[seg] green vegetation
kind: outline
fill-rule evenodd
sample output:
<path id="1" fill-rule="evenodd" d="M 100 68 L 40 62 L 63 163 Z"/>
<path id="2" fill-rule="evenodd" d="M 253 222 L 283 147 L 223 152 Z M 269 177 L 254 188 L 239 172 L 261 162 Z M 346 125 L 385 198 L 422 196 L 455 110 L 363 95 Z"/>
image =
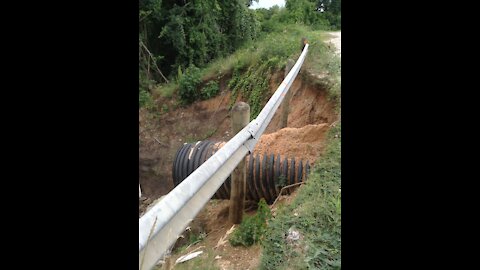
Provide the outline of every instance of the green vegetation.
<path id="1" fill-rule="evenodd" d="M 201 95 L 202 99 L 209 99 L 217 95 L 219 91 L 220 90 L 218 81 L 212 80 L 213 81 L 209 81 L 206 85 L 201 91 Z"/>
<path id="2" fill-rule="evenodd" d="M 155 106 L 152 98 L 149 92 L 144 90 L 141 90 L 139 94 L 139 105 L 140 107 L 144 107 L 149 110 L 153 110 Z"/>
<path id="3" fill-rule="evenodd" d="M 270 83 L 277 87 L 283 78 L 283 72 L 289 59 L 297 60 L 303 46 L 301 41 L 304 37 L 310 42 L 309 51 L 300 75 L 327 91 L 330 99 L 340 105 L 340 58 L 333 54 L 334 48 L 323 42 L 328 36 L 325 31 L 341 30 L 341 0 L 286 0 L 285 8 L 273 7 L 269 9 L 250 10 L 251 0 L 139 0 L 139 106 L 145 108 L 154 116 L 174 110 L 178 106 L 214 97 L 220 93 L 220 81 L 231 91 L 231 107 L 239 97 L 250 104 L 252 119 L 256 117 L 270 96 Z M 341 199 L 340 140 L 335 135 L 340 133 L 340 123 L 329 131 L 328 147 L 313 170 L 307 183 L 300 188 L 294 201 L 289 205 L 280 207 L 275 218 L 271 217 L 270 211 L 264 200 L 259 203 L 258 212 L 252 216 L 246 216 L 229 240 L 231 245 L 249 246 L 260 242 L 263 247 L 260 269 L 341 269 Z M 213 251 L 209 250 L 199 259 L 180 264 L 174 268 L 185 269 L 214 269 Z M 213 135 L 217 129 L 211 128 L 200 132 L 199 136 L 185 138 L 188 143 L 203 140 Z M 289 231 L 299 232 L 300 238 L 292 242 L 285 239 Z M 193 235 L 181 250 L 202 239 L 202 235 Z M 161 104 L 158 100 L 173 98 L 172 102 Z M 279 184 L 286 183 L 283 177 Z"/>
<path id="4" fill-rule="evenodd" d="M 271 218 L 271 213 L 269 208 L 267 204 L 263 198 L 262 198 L 258 204 L 258 209 L 255 215 L 251 216 L 245 216 L 242 222 L 229 239 L 230 244 L 234 246 L 242 245 L 247 247 L 252 245 L 261 241 L 267 227 L 267 220 Z"/>
<path id="5" fill-rule="evenodd" d="M 262 242 L 263 250 L 260 269 L 341 269 L 341 165 L 340 150 L 341 144 L 339 136 L 342 127 L 338 124 L 330 129 L 328 136 L 328 146 L 309 178 L 306 184 L 300 188 L 296 197 L 292 203 L 281 208 L 275 217 L 268 224 L 267 230 L 264 241 Z M 298 231 L 301 236 L 295 243 L 287 241 L 285 236 L 290 229 Z"/>
<path id="6" fill-rule="evenodd" d="M 340 29 L 340 0 L 287 0 L 285 8 L 258 9 L 254 10 L 247 8 L 252 4 L 252 0 L 187 0 L 183 1 L 167 0 L 140 0 L 139 5 L 139 84 L 140 92 L 148 92 L 154 99 L 158 96 L 171 98 L 177 90 L 182 104 L 188 104 L 199 99 L 207 99 L 216 95 L 219 90 L 207 81 L 219 79 L 226 75 L 234 75 L 229 85 L 235 97 L 239 94 L 250 103 L 252 110 L 252 118 L 256 116 L 268 96 L 268 83 L 273 73 L 283 69 L 288 58 L 298 59 L 301 37 L 307 37 L 311 45 L 308 60 L 312 62 L 311 70 L 321 72 L 334 68 L 337 61 L 326 56 L 328 51 L 321 41 L 323 33 L 317 30 L 331 30 Z M 323 4 L 324 12 L 317 11 Z M 328 82 L 328 87 L 332 87 L 335 82 Z M 148 104 L 141 100 L 140 107 Z M 140 93 L 141 98 L 145 99 L 145 93 Z M 151 86 L 156 84 L 161 84 L 155 88 Z"/>
<path id="7" fill-rule="evenodd" d="M 316 82 L 325 86 L 324 88 L 338 96 L 339 92 L 339 87 L 335 87 L 339 80 L 334 81 L 332 78 L 336 78 L 340 71 L 340 62 L 338 57 L 332 54 L 333 49 L 329 48 L 323 41 L 326 37 L 324 32 L 312 30 L 310 27 L 303 25 L 284 25 L 282 31 L 269 34 L 251 46 L 239 50 L 223 61 L 216 62 L 212 63 L 212 67 L 224 63 L 220 67 L 206 69 L 209 70 L 217 70 L 220 74 L 205 74 L 204 77 L 211 77 L 220 76 L 224 73 L 233 72 L 232 77 L 228 85 L 232 92 L 230 105 L 233 106 L 239 94 L 248 102 L 251 108 L 251 118 L 256 118 L 270 96 L 269 92 L 270 88 L 269 82 L 275 72 L 279 72 L 283 70 L 289 58 L 296 61 L 300 55 L 301 51 L 301 46 L 300 41 L 302 37 L 307 37 L 311 40 L 308 54 L 303 66 L 303 69 L 315 75 L 325 74 L 324 76 Z"/>
<path id="8" fill-rule="evenodd" d="M 178 84 L 174 81 L 159 88 L 160 95 L 167 96 L 177 88 L 179 89 L 179 97 L 183 104 L 189 104 L 197 100 L 215 96 L 218 92 L 212 85 L 217 85 L 216 79 L 231 74 L 231 78 L 228 82 L 228 86 L 232 91 L 230 103 L 232 107 L 239 95 L 251 106 L 251 119 L 255 118 L 270 96 L 270 81 L 275 72 L 283 72 L 288 59 L 297 60 L 301 52 L 300 39 L 305 36 L 309 38 L 310 42 L 309 52 L 302 68 L 310 73 L 326 75 L 314 82 L 319 84 L 335 97 L 339 96 L 340 90 L 338 77 L 340 70 L 340 61 L 338 57 L 332 54 L 334 48 L 330 48 L 322 41 L 328 37 L 323 31 L 313 31 L 310 27 L 302 25 L 285 25 L 283 31 L 270 34 L 253 43 L 249 43 L 229 56 L 220 58 L 201 69 L 194 67 L 190 67 L 183 73 L 178 73 L 177 78 Z M 202 87 L 204 81 L 209 81 Z M 290 34 L 285 36 L 284 31 Z"/>
<path id="9" fill-rule="evenodd" d="M 255 17 L 254 11 L 247 8 L 250 1 L 240 0 L 203 0 L 199 1 L 187 0 L 139 0 L 139 35 L 140 57 L 140 70 L 159 81 L 163 81 L 155 66 L 172 78 L 178 67 L 185 69 L 191 65 L 203 67 L 216 57 L 228 55 L 237 49 L 246 41 L 255 39 L 259 30 L 259 24 Z"/>
<path id="10" fill-rule="evenodd" d="M 163 97 L 170 98 L 172 97 L 174 93 L 178 88 L 178 84 L 176 83 L 171 83 L 167 84 L 159 84 L 152 94 L 155 95 L 159 95 Z"/>
<path id="11" fill-rule="evenodd" d="M 201 232 L 197 234 L 192 232 L 192 233 L 187 234 L 188 239 L 187 242 L 175 250 L 176 255 L 177 254 L 180 254 L 184 252 L 188 247 L 200 242 L 204 240 L 206 236 L 207 235 L 203 232 Z"/>
<path id="12" fill-rule="evenodd" d="M 167 104 L 163 104 L 162 107 L 162 112 L 167 113 L 169 110 L 169 108 Z"/>
<path id="13" fill-rule="evenodd" d="M 178 82 L 179 86 L 179 96 L 181 100 L 185 104 L 189 104 L 198 99 L 201 94 L 199 90 L 198 92 L 198 87 L 202 81 L 200 75 L 200 70 L 194 66 L 190 66 L 180 78 Z"/>

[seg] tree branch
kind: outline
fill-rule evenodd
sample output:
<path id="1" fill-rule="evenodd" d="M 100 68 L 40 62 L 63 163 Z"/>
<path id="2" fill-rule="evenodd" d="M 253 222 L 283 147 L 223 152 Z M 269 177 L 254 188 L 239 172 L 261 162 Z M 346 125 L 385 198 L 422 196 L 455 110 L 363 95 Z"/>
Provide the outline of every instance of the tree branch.
<path id="1" fill-rule="evenodd" d="M 140 40 L 139 42 L 149 55 L 152 60 L 154 65 L 159 73 L 166 82 L 169 83 L 168 79 L 166 78 L 158 67 L 156 63 L 155 59 L 151 53 L 142 41 Z"/>

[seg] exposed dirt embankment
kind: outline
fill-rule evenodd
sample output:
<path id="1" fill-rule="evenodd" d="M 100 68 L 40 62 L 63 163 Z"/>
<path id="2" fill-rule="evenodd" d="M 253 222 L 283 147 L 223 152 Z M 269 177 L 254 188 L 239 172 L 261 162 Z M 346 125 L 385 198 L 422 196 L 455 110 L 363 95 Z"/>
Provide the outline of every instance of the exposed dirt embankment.
<path id="1" fill-rule="evenodd" d="M 229 126 L 228 107 L 229 93 L 225 91 L 221 95 L 209 100 L 198 102 L 187 107 L 177 107 L 172 103 L 166 103 L 168 107 L 168 111 L 159 116 L 155 116 L 151 113 L 141 110 L 139 122 L 140 126 L 139 143 L 139 172 L 140 184 L 142 188 L 142 195 L 153 200 L 169 192 L 173 187 L 173 183 L 171 173 L 172 164 L 177 150 L 186 142 L 190 142 L 198 140 L 202 140 L 213 133 L 213 137 L 218 140 L 228 140 L 230 135 Z"/>
<path id="2" fill-rule="evenodd" d="M 323 143 L 326 132 L 329 127 L 329 123 L 323 123 L 321 124 L 313 124 L 298 128 L 285 128 L 273 133 L 263 135 L 255 148 L 255 152 L 271 154 L 278 154 L 290 158 L 294 157 L 303 159 L 304 161 L 308 160 L 312 163 L 314 163 L 324 147 L 324 143 Z"/>
<path id="3" fill-rule="evenodd" d="M 233 135 L 231 129 L 231 121 L 228 107 L 230 100 L 230 91 L 224 87 L 219 96 L 205 101 L 199 101 L 187 107 L 176 106 L 172 100 L 163 100 L 162 114 L 156 116 L 143 110 L 140 111 L 139 174 L 142 193 L 147 199 L 143 204 L 147 204 L 167 193 L 173 188 L 171 169 L 176 152 L 185 142 L 192 142 L 200 140 L 228 141 Z M 308 83 L 302 80 L 301 73 L 291 87 L 292 95 L 287 128 L 280 130 L 280 124 L 281 106 L 277 111 L 258 144 L 255 151 L 261 153 L 267 152 L 305 159 L 313 163 L 323 148 L 323 139 L 329 125 L 338 118 L 333 105 L 328 99 L 326 91 Z M 281 82 L 283 74 L 279 74 L 271 80 L 271 92 L 273 93 Z"/>
<path id="4" fill-rule="evenodd" d="M 337 114 L 335 110 L 335 105 L 330 101 L 328 99 L 326 90 L 318 88 L 318 87 L 302 80 L 302 76 L 299 74 L 289 90 L 292 91 L 292 95 L 290 103 L 290 109 L 287 127 L 298 128 L 311 124 L 332 123 L 338 118 Z M 264 134 L 275 132 L 279 130 L 281 117 L 282 107 L 280 106 L 266 130 Z M 278 87 L 281 81 L 276 84 L 271 84 L 272 94 Z"/>

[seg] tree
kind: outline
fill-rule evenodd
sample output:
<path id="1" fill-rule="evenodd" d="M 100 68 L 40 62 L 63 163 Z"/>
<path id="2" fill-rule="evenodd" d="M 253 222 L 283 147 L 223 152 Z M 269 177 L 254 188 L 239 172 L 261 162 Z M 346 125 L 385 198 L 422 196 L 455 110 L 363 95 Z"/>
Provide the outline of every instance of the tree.
<path id="1" fill-rule="evenodd" d="M 327 29 L 332 28 L 336 29 L 340 28 L 340 12 L 341 0 L 286 0 L 286 8 L 289 14 L 289 21 L 296 23 L 301 23 L 312 26 L 318 29 Z M 322 9 L 325 12 L 321 12 Z"/>
<path id="2" fill-rule="evenodd" d="M 325 18 L 329 21 L 330 24 L 333 29 L 340 29 L 341 27 L 341 0 L 318 0 L 317 3 L 317 7 L 321 7 L 320 6 L 324 8 L 324 14 Z"/>
<path id="3" fill-rule="evenodd" d="M 140 9 L 139 44 L 143 43 L 155 58 L 154 62 L 158 65 L 159 69 L 170 75 L 177 72 L 178 68 L 184 70 L 191 65 L 202 67 L 215 58 L 231 53 L 245 42 L 256 38 L 259 27 L 254 11 L 247 8 L 253 1 L 241 0 L 140 0 Z M 153 59 L 152 57 L 148 58 L 140 52 L 141 63 L 143 62 L 141 69 L 149 70 L 148 62 L 144 59 Z"/>
<path id="4" fill-rule="evenodd" d="M 258 0 L 246 0 L 246 3 L 247 7 L 250 7 L 253 3 L 254 2 L 258 3 L 260 1 Z"/>

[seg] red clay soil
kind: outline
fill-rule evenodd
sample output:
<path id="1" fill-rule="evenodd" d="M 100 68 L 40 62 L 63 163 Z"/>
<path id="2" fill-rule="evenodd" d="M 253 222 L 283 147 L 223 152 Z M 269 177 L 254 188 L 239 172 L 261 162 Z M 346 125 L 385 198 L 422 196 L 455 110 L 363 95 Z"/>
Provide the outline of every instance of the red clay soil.
<path id="1" fill-rule="evenodd" d="M 254 152 L 261 154 L 265 153 L 270 154 L 279 154 L 283 157 L 291 158 L 293 157 L 301 159 L 305 161 L 309 160 L 311 164 L 315 162 L 324 147 L 324 139 L 329 127 L 329 123 L 321 123 L 323 124 L 312 125 L 308 125 L 301 128 L 285 128 L 273 133 L 263 135 L 256 146 Z"/>
<path id="2" fill-rule="evenodd" d="M 328 100 L 326 91 L 303 81 L 302 79 L 298 78 L 292 85 L 290 89 L 292 92 L 292 97 L 290 103 L 290 110 L 288 118 L 287 127 L 298 128 L 311 124 L 332 123 L 337 120 L 338 117 L 334 107 L 334 104 Z M 279 130 L 281 117 L 282 108 L 280 105 L 265 132 L 265 134 L 271 133 Z M 272 95 L 280 83 L 276 84 L 276 86 L 272 84 L 271 87 Z"/>

